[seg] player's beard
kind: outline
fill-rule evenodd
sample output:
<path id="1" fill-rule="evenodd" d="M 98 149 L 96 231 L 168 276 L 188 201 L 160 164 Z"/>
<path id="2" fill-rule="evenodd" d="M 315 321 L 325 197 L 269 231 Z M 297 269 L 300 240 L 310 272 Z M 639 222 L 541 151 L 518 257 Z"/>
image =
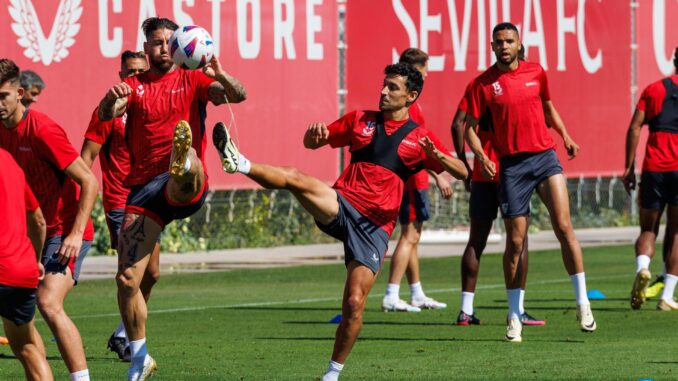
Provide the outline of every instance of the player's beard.
<path id="1" fill-rule="evenodd" d="M 502 54 L 498 54 L 496 55 L 497 61 L 498 61 L 507 66 L 509 66 L 517 59 L 518 55 L 517 53 L 509 53 L 509 57 L 507 58 L 502 57 Z"/>
<path id="2" fill-rule="evenodd" d="M 150 64 L 156 71 L 160 72 L 165 73 L 171 70 L 174 64 L 171 58 L 164 59 L 161 57 L 154 58 L 152 56 L 150 60 L 149 59 Z"/>

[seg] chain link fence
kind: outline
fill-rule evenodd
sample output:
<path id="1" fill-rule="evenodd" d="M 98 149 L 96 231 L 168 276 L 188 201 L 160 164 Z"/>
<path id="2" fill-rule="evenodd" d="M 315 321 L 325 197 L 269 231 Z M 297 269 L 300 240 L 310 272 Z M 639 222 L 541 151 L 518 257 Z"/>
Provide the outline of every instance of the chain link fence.
<path id="1" fill-rule="evenodd" d="M 167 226 L 161 241 L 163 252 L 180 252 L 249 247 L 261 247 L 333 242 L 333 239 L 321 232 L 316 226 L 312 218 L 286 190 L 240 190 L 218 191 L 210 193 L 203 208 L 191 218 L 174 222 Z M 567 180 L 573 224 L 576 228 L 637 225 L 637 210 L 634 195 L 628 197 L 621 182 L 616 177 L 606 178 L 573 178 Z M 425 225 L 425 229 L 440 230 L 465 230 L 469 227 L 468 207 L 469 193 L 465 191 L 462 182 L 453 181 L 454 194 L 448 201 L 441 197 L 435 186 L 431 186 L 429 193 L 431 204 L 431 218 Z M 94 215 L 97 232 L 94 248 L 97 254 L 112 254 L 101 203 L 97 202 Z M 535 193 L 531 202 L 531 231 L 551 229 L 548 211 Z M 501 233 L 504 225 L 498 220 L 495 231 Z"/>

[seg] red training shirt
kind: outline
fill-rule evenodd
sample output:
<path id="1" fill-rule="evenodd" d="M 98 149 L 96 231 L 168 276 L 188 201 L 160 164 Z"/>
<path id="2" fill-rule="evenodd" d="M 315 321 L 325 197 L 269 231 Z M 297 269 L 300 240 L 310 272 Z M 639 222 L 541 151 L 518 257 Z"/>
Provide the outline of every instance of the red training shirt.
<path id="1" fill-rule="evenodd" d="M 483 175 L 479 159 L 475 156 L 474 161 L 471 180 L 474 182 L 492 182 L 499 183 L 499 161 L 497 153 L 492 144 L 493 136 L 493 132 L 477 128 L 476 131 L 484 151 L 490 160 L 495 163 L 497 175 L 492 178 L 494 179 L 488 179 Z M 468 113 L 468 106 L 470 102 L 472 83 L 472 81 L 466 88 L 463 96 L 458 106 L 458 109 L 467 113 Z"/>
<path id="2" fill-rule="evenodd" d="M 125 123 L 126 115 L 104 122 L 100 121 L 98 117 L 98 108 L 96 108 L 93 113 L 87 130 L 84 138 L 101 145 L 101 151 L 99 156 L 102 174 L 103 192 L 103 205 L 106 213 L 114 209 L 124 209 L 130 189 L 122 185 L 130 170 L 130 160 L 125 137 Z"/>
<path id="3" fill-rule="evenodd" d="M 379 226 L 390 235 L 395 227 L 404 187 L 403 181 L 393 172 L 376 164 L 363 162 L 349 164 L 337 180 L 333 187 L 356 208 L 355 209 L 375 224 Z M 328 126 L 329 132 L 328 142 L 334 148 L 346 146 L 350 147 L 350 152 L 354 152 L 366 146 L 371 142 L 375 128 L 377 111 L 352 111 Z M 439 173 L 443 171 L 443 167 L 437 160 L 428 157 L 418 142 L 422 138 L 427 135 L 434 143 L 437 148 L 443 152 L 448 152 L 437 137 L 421 125 L 408 134 L 401 142 L 398 148 L 398 155 L 406 166 L 413 168 L 419 163 L 423 162 L 424 167 Z M 402 121 L 384 121 L 385 132 L 390 135 L 409 120 Z"/>
<path id="4" fill-rule="evenodd" d="M 204 158 L 206 146 L 205 129 L 206 106 L 208 99 L 208 86 L 215 81 L 199 70 L 186 70 L 176 67 L 172 72 L 163 74 L 152 73 L 148 71 L 123 80 L 132 88 L 132 94 L 128 97 L 126 126 L 127 132 L 127 140 L 132 168 L 124 184 L 129 187 L 147 183 L 155 177 L 169 170 L 174 128 L 181 119 L 190 123 L 193 139 L 193 146 L 207 173 Z"/>
<path id="5" fill-rule="evenodd" d="M 657 172 L 666 172 L 678 170 L 678 134 L 665 131 L 651 131 L 648 138 L 643 166 L 643 170 Z M 649 85 L 643 92 L 636 106 L 637 109 L 645 112 L 645 118 L 644 123 L 648 123 L 651 119 L 660 114 L 666 94 L 666 89 L 661 80 Z M 678 84 L 678 75 L 670 76 L 674 83 Z"/>
<path id="6" fill-rule="evenodd" d="M 79 208 L 79 188 L 76 182 L 65 174 L 64 170 L 80 156 L 69 141 L 64 130 L 47 116 L 31 109 L 25 112 L 24 117 L 16 127 L 11 129 L 0 127 L 0 146 L 10 153 L 25 173 L 27 182 L 34 193 L 41 207 L 47 226 L 47 238 L 59 235 L 67 235 L 71 230 Z M 92 223 L 90 218 L 83 235 L 83 240 L 92 240 L 94 235 Z"/>
<path id="7" fill-rule="evenodd" d="M 427 170 L 422 170 L 410 177 L 410 178 L 405 184 L 405 191 L 423 190 L 427 190 L 429 186 L 429 176 Z M 425 121 L 423 115 L 423 110 L 421 106 L 418 102 L 414 102 L 409 108 L 409 116 L 416 124 L 420 125 L 424 125 Z"/>
<path id="8" fill-rule="evenodd" d="M 38 207 L 37 201 L 33 195 L 26 181 L 22 170 L 7 151 L 0 149 L 0 165 L 3 170 L 0 180 L 0 222 L 3 227 L 3 232 L 0 236 L 0 284 L 13 287 L 30 288 L 37 288 L 39 273 L 35 251 L 27 234 L 26 213 L 35 211 Z"/>
<path id="9" fill-rule="evenodd" d="M 550 100 L 549 88 L 546 75 L 543 69 L 539 64 L 520 60 L 518 66 L 514 71 L 504 72 L 499 69 L 496 64 L 491 67 L 473 81 L 468 108 L 468 113 L 477 120 L 487 111 L 491 112 L 494 131 L 493 143 L 499 158 L 510 155 L 526 152 L 542 152 L 556 147 L 548 131 L 545 119 L 542 102 Z"/>

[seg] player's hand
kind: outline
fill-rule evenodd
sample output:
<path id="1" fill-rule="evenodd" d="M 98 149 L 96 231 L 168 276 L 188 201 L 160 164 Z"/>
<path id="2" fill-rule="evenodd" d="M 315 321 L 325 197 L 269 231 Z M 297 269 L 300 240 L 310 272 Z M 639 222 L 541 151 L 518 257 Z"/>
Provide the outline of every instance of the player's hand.
<path id="1" fill-rule="evenodd" d="M 40 262 L 38 262 L 38 267 L 39 273 L 38 280 L 40 280 L 44 279 L 45 274 L 45 270 L 44 265 Z"/>
<path id="2" fill-rule="evenodd" d="M 329 135 L 329 131 L 324 122 L 317 122 L 316 123 L 312 123 L 308 126 L 307 130 L 307 134 L 312 140 L 316 144 L 324 143 L 328 139 Z"/>
<path id="3" fill-rule="evenodd" d="M 63 265 L 67 264 L 72 257 L 75 262 L 77 260 L 82 244 L 83 239 L 81 234 L 69 234 L 62 242 L 57 252 L 59 262 Z"/>
<path id="4" fill-rule="evenodd" d="M 212 59 L 202 68 L 203 73 L 210 78 L 216 79 L 219 76 L 225 76 L 226 74 L 217 56 L 213 55 Z"/>
<path id="5" fill-rule="evenodd" d="M 122 82 L 122 83 L 117 84 L 110 88 L 106 94 L 105 98 L 110 102 L 114 102 L 119 99 L 129 97 L 132 93 L 132 88 L 126 83 Z"/>
<path id="6" fill-rule="evenodd" d="M 434 158 L 438 158 L 440 151 L 436 148 L 434 144 L 430 138 L 426 136 L 423 136 L 419 141 L 420 146 L 423 148 L 427 155 L 428 156 Z"/>
<path id="7" fill-rule="evenodd" d="M 576 157 L 578 153 L 580 148 L 579 147 L 569 136 L 565 136 L 564 141 L 564 145 L 567 152 L 570 160 L 575 158 Z"/>
<path id="8" fill-rule="evenodd" d="M 440 192 L 441 196 L 445 199 L 450 199 L 453 194 L 453 190 L 451 185 L 449 181 L 448 181 L 442 176 L 436 176 L 436 184 Z"/>
<path id="9" fill-rule="evenodd" d="M 482 172 L 484 177 L 489 180 L 493 180 L 496 175 L 496 164 L 491 160 L 487 158 L 485 158 L 480 160 L 480 162 L 482 166 Z"/>
<path id="10" fill-rule="evenodd" d="M 630 195 L 632 190 L 636 189 L 636 177 L 634 168 L 633 166 L 631 167 L 626 169 L 623 174 L 622 177 L 622 181 L 624 185 L 626 192 Z"/>

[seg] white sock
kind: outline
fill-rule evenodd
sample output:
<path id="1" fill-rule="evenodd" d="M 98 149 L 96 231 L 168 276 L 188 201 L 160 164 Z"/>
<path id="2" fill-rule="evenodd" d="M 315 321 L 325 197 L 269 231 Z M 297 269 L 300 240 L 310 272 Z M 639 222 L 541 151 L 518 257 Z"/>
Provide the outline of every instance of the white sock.
<path id="1" fill-rule="evenodd" d="M 400 286 L 401 285 L 397 284 L 388 283 L 387 285 L 385 297 L 391 299 L 399 299 L 399 290 Z"/>
<path id="2" fill-rule="evenodd" d="M 187 156 L 186 161 L 184 167 L 184 173 L 188 173 L 190 171 L 191 167 L 191 162 L 189 158 Z"/>
<path id="3" fill-rule="evenodd" d="M 237 167 L 238 172 L 245 174 L 249 173 L 249 172 L 251 168 L 251 162 L 244 156 L 240 153 L 239 156 L 238 160 Z"/>
<path id="4" fill-rule="evenodd" d="M 424 294 L 421 282 L 417 282 L 409 285 L 412 299 L 421 299 L 426 298 L 426 295 Z"/>
<path id="5" fill-rule="evenodd" d="M 520 315 L 524 314 L 525 311 L 524 306 L 524 301 L 525 291 L 524 289 L 520 289 L 519 308 Z"/>
<path id="6" fill-rule="evenodd" d="M 636 273 L 640 272 L 641 269 L 649 269 L 651 259 L 648 255 L 641 254 L 636 257 L 636 265 L 637 263 Z"/>
<path id="7" fill-rule="evenodd" d="M 322 379 L 322 381 L 337 381 L 339 378 L 340 373 L 342 370 L 344 366 L 344 364 L 340 364 L 334 361 L 330 361 L 329 365 Z"/>
<path id="8" fill-rule="evenodd" d="M 121 320 L 118 325 L 116 329 L 113 334 L 114 337 L 123 338 L 125 338 L 127 341 L 127 337 L 123 321 Z"/>
<path id="9" fill-rule="evenodd" d="M 581 305 L 590 304 L 587 294 L 587 291 L 585 278 L 585 274 L 583 271 L 582 273 L 578 273 L 570 276 L 571 281 L 576 295 L 576 301 L 577 305 Z"/>
<path id="10" fill-rule="evenodd" d="M 671 274 L 665 274 L 664 286 L 661 298 L 666 301 L 673 302 L 673 297 L 676 285 L 678 282 L 678 276 Z"/>
<path id="11" fill-rule="evenodd" d="M 515 289 L 506 289 L 507 296 L 509 305 L 509 310 L 508 319 L 516 318 L 520 318 L 519 304 L 520 296 L 520 291 L 522 291 L 519 288 Z"/>
<path id="12" fill-rule="evenodd" d="M 82 370 L 74 372 L 70 374 L 70 380 L 73 381 L 88 381 L 90 380 L 88 368 L 84 370 Z"/>
<path id="13" fill-rule="evenodd" d="M 147 354 L 146 339 L 142 337 L 142 339 L 131 341 L 130 342 L 131 357 L 132 367 L 142 367 L 144 361 Z"/>
<path id="14" fill-rule="evenodd" d="M 474 297 L 474 292 L 462 292 L 461 297 L 461 309 L 465 314 L 470 316 L 473 315 L 474 311 L 473 305 Z"/>

